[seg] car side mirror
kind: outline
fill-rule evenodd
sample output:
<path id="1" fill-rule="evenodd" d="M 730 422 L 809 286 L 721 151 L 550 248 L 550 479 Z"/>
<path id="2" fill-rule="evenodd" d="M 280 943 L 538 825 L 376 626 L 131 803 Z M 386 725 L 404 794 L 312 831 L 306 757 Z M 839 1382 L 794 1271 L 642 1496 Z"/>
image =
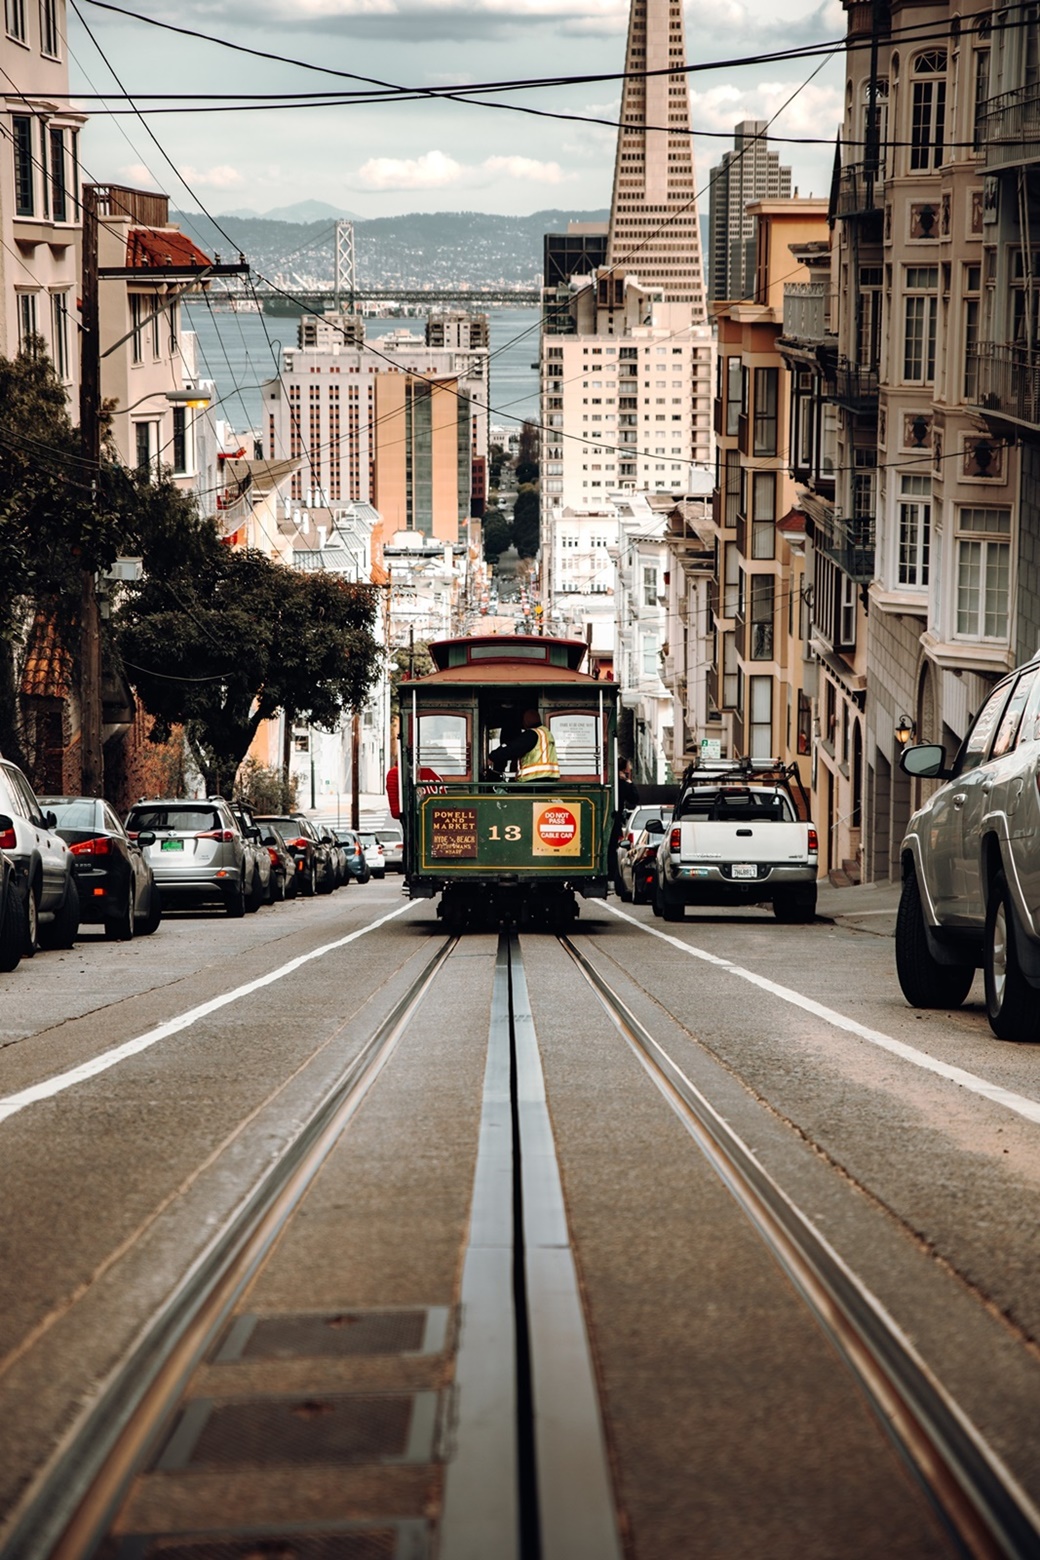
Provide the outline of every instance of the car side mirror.
<path id="1" fill-rule="evenodd" d="M 43 814 L 44 824 L 50 830 L 57 828 L 57 816 L 52 810 L 48 810 Z"/>
<path id="2" fill-rule="evenodd" d="M 259 828 L 251 827 L 245 830 L 245 834 L 248 839 L 255 841 L 260 841 L 261 835 Z"/>
<path id="3" fill-rule="evenodd" d="M 658 819 L 650 819 L 645 826 L 646 834 L 663 835 L 664 831 L 664 826 L 662 821 Z"/>
<path id="4" fill-rule="evenodd" d="M 143 831 L 138 834 L 135 842 L 138 846 L 143 847 L 154 844 L 156 840 L 156 834 L 152 831 Z"/>
<path id="5" fill-rule="evenodd" d="M 932 779 L 949 779 L 952 773 L 946 766 L 946 755 L 944 747 L 939 744 L 922 744 L 904 749 L 900 756 L 899 767 L 907 774 L 913 777 Z"/>

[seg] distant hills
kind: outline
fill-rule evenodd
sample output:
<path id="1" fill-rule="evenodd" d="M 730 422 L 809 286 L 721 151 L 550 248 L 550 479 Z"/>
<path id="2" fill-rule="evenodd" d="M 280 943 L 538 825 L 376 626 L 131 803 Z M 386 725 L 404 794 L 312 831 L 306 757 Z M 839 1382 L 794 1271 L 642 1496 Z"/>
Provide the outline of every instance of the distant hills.
<path id="1" fill-rule="evenodd" d="M 554 209 L 520 217 L 474 212 L 413 213 L 401 216 L 354 220 L 358 284 L 366 288 L 471 285 L 536 285 L 541 278 L 543 235 L 550 231 L 564 231 L 569 220 L 607 220 L 608 210 L 581 211 Z M 208 254 L 226 259 L 240 250 L 261 274 L 292 287 L 328 286 L 334 280 L 334 225 L 338 210 L 321 202 L 306 202 L 282 210 L 309 213 L 305 220 L 226 213 L 212 220 L 198 213 L 171 212 L 171 216 Z M 316 220 L 308 215 L 315 205 L 323 211 Z"/>
<path id="2" fill-rule="evenodd" d="M 301 223 L 344 218 L 355 221 L 365 220 L 356 214 L 339 208 L 322 201 L 313 199 L 299 202 L 293 205 L 275 208 L 263 213 L 247 208 L 224 213 L 228 217 L 238 219 L 262 219 Z"/>

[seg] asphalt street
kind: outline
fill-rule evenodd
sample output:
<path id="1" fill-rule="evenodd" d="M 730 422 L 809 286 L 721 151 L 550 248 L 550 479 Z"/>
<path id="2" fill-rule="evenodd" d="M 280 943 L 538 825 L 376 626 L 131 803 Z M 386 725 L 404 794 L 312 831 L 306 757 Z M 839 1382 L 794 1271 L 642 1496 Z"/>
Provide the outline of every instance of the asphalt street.
<path id="1" fill-rule="evenodd" d="M 171 915 L 153 938 L 117 945 L 87 933 L 71 952 L 42 954 L 0 980 L 0 1172 L 5 1190 L 0 1265 L 0 1519 L 7 1523 L 167 1295 L 280 1155 L 443 941 L 431 903 L 408 904 L 393 878 L 231 921 L 218 914 Z M 766 911 L 699 913 L 667 927 L 645 907 L 585 903 L 573 940 L 893 1320 L 1029 1496 L 1040 1505 L 1040 1246 L 1036 1224 L 1040 1090 L 1036 1051 L 993 1039 L 976 989 L 957 1013 L 913 1012 L 894 980 L 895 889 L 823 889 L 815 925 L 779 926 Z M 957 1552 L 828 1341 L 554 937 L 523 935 L 521 948 L 624 1552 L 627 1556 L 930 1556 Z M 347 1364 L 206 1364 L 189 1396 L 373 1386 L 433 1394 L 442 1428 L 418 1463 L 305 1478 L 204 1473 L 143 1476 L 119 1520 L 125 1533 L 208 1530 L 244 1519 L 284 1525 L 367 1513 L 435 1535 L 451 1468 L 456 1329 L 482 1123 L 495 936 L 465 937 L 423 1000 L 248 1296 L 250 1315 L 416 1306 L 455 1319 L 428 1358 Z"/>

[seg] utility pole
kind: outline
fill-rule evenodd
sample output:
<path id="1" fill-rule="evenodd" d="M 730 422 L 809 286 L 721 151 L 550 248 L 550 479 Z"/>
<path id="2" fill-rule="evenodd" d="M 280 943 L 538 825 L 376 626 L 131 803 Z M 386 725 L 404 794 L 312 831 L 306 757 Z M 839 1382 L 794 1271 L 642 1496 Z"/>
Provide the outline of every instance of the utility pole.
<path id="1" fill-rule="evenodd" d="M 360 712 L 356 706 L 352 713 L 351 752 L 351 827 L 356 831 L 360 826 L 360 776 L 359 772 L 360 756 Z"/>
<path id="2" fill-rule="evenodd" d="M 81 445 L 90 480 L 92 506 L 99 502 L 101 441 L 100 436 L 100 343 L 98 241 L 98 188 L 88 184 L 82 190 L 83 263 L 81 321 L 80 414 Z M 80 669 L 79 692 L 81 733 L 81 791 L 86 796 L 103 796 L 104 785 L 102 725 L 100 617 L 93 569 L 89 564 L 81 570 L 80 620 Z"/>

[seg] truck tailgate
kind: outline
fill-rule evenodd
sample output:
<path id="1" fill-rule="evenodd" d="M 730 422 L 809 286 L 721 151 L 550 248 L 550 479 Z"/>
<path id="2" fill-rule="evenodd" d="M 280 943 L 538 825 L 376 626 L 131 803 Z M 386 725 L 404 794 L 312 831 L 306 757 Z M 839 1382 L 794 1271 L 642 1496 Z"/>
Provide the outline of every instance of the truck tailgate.
<path id="1" fill-rule="evenodd" d="M 808 826 L 800 822 L 775 822 L 747 823 L 700 821 L 682 821 L 681 826 L 680 859 L 684 861 L 777 863 L 806 862 L 809 856 Z"/>

